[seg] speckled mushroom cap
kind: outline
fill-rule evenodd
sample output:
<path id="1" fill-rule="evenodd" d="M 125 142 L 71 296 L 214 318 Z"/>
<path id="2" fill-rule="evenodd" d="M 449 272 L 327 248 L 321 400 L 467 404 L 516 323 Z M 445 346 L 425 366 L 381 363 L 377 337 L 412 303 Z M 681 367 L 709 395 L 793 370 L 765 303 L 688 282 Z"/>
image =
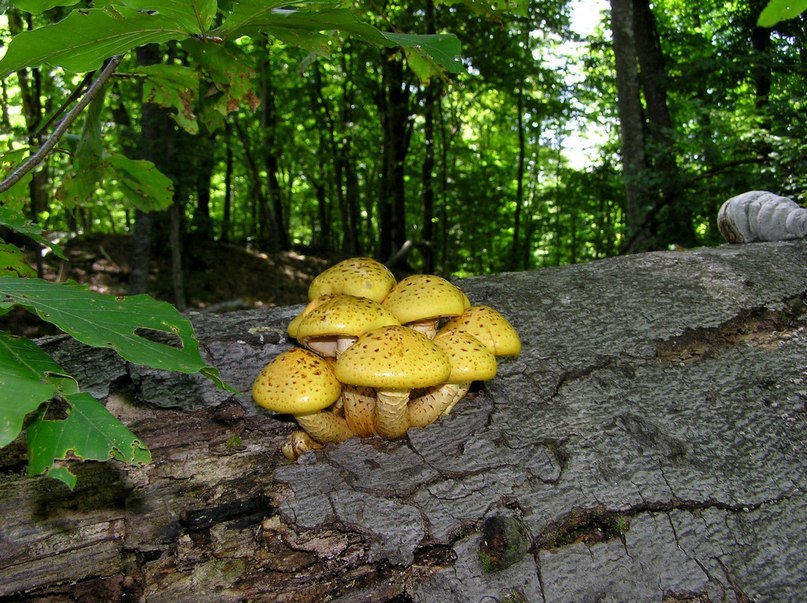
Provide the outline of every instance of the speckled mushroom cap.
<path id="1" fill-rule="evenodd" d="M 309 313 L 320 305 L 336 296 L 333 294 L 328 294 L 312 299 L 305 307 L 289 324 L 287 328 L 287 332 L 290 337 L 297 339 L 297 330 L 302 319 Z"/>
<path id="2" fill-rule="evenodd" d="M 309 300 L 331 293 L 339 293 L 368 298 L 380 303 L 395 284 L 395 277 L 386 266 L 370 258 L 360 257 L 345 260 L 325 270 L 312 280 L 308 293 Z"/>
<path id="3" fill-rule="evenodd" d="M 521 343 L 518 334 L 506 318 L 499 312 L 487 306 L 480 306 L 468 307 L 461 315 L 448 320 L 441 330 L 458 329 L 469 333 L 478 339 L 496 356 L 515 356 L 521 353 Z"/>
<path id="4" fill-rule="evenodd" d="M 394 286 L 382 303 L 383 307 L 390 311 L 402 324 L 431 319 L 459 315 L 470 306 L 467 296 L 457 287 L 445 279 L 435 275 L 417 274 L 406 277 Z"/>
<path id="5" fill-rule="evenodd" d="M 303 415 L 319 411 L 333 404 L 341 393 L 341 386 L 329 364 L 314 353 L 301 348 L 294 348 L 280 354 L 261 371 L 253 383 L 252 395 L 256 403 L 265 408 L 280 413 L 289 413 L 295 415 Z"/>
<path id="6" fill-rule="evenodd" d="M 451 372 L 446 383 L 465 383 L 475 381 L 486 381 L 494 378 L 497 371 L 497 361 L 492 352 L 481 342 L 471 334 L 457 329 L 440 330 L 432 341 L 436 346 L 444 351 L 449 358 L 451 366 Z"/>
<path id="7" fill-rule="evenodd" d="M 399 321 L 378 303 L 370 299 L 346 295 L 334 295 L 332 298 L 319 305 L 303 317 L 299 323 L 296 338 L 305 345 L 312 338 L 347 336 L 356 337 L 370 330 L 389 325 L 398 325 Z"/>
<path id="8" fill-rule="evenodd" d="M 429 338 L 411 329 L 401 326 L 388 326 L 366 332 L 336 361 L 335 372 L 338 380 L 345 384 L 370 387 L 380 390 L 390 389 L 407 390 L 428 387 L 444 383 L 451 371 L 450 361 L 445 353 L 432 343 Z"/>

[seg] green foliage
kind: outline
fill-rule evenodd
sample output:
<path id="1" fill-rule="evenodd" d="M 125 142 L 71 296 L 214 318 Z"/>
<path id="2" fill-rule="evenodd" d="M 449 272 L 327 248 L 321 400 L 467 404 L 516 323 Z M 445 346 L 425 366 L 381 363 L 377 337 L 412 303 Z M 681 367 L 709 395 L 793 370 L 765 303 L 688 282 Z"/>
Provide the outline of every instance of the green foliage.
<path id="1" fill-rule="evenodd" d="M 758 19 L 757 24 L 761 27 L 772 27 L 783 21 L 795 18 L 807 10 L 807 0 L 771 0 L 761 13 Z"/>
<path id="2" fill-rule="evenodd" d="M 202 373 L 209 377 L 220 387 L 225 387 L 215 369 L 204 364 L 199 355 L 198 344 L 191 325 L 173 306 L 145 295 L 125 296 L 113 296 L 94 292 L 74 283 L 55 283 L 36 278 L 0 278 L 0 307 L 12 304 L 22 306 L 38 315 L 42 319 L 55 325 L 79 341 L 91 346 L 112 348 L 128 361 L 156 368 L 187 373 Z M 164 333 L 171 336 L 172 345 L 155 341 L 146 336 L 150 332 Z"/>
<path id="3" fill-rule="evenodd" d="M 77 480 L 66 461 L 72 459 L 104 461 L 112 458 L 131 464 L 142 464 L 150 461 L 149 449 L 101 404 L 90 395 L 80 391 L 76 382 L 71 378 L 45 353 L 30 340 L 0 333 L 0 430 L 0 446 L 6 446 L 18 436 L 27 417 L 26 439 L 28 446 L 28 475 L 46 474 L 73 488 Z M 60 404 L 66 405 L 67 416 L 59 419 L 48 418 L 48 410 Z M 5 278 L 0 281 L 19 280 Z"/>

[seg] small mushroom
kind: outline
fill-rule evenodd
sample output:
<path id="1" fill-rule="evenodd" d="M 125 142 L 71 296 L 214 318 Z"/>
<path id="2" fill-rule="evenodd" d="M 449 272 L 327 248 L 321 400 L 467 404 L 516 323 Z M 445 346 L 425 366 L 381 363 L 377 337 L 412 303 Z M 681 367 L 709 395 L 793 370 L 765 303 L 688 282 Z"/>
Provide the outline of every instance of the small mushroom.
<path id="1" fill-rule="evenodd" d="M 409 406 L 410 425 L 414 427 L 423 427 L 430 424 L 442 415 L 448 414 L 457 402 L 465 396 L 473 381 L 486 381 L 495 377 L 497 370 L 497 362 L 495 356 L 474 335 L 455 329 L 440 331 L 433 339 L 434 344 L 445 352 L 450 360 L 451 372 L 445 383 L 428 389 L 426 393 L 410 401 Z"/>
<path id="2" fill-rule="evenodd" d="M 299 425 L 317 442 L 323 444 L 340 442 L 355 436 L 345 419 L 331 412 L 322 412 L 340 398 L 341 386 L 328 363 L 313 352 L 299 348 L 294 348 L 280 354 L 271 362 L 265 366 L 256 378 L 252 387 L 252 395 L 257 404 L 274 412 L 293 414 Z"/>
<path id="3" fill-rule="evenodd" d="M 406 277 L 395 285 L 384 300 L 381 305 L 391 312 L 401 323 L 430 337 L 434 336 L 438 323 L 442 318 L 460 315 L 470 304 L 466 295 L 457 287 L 445 279 L 434 275 L 417 274 Z"/>
<path id="4" fill-rule="evenodd" d="M 333 296 L 313 309 L 301 318 L 296 330 L 296 338 L 305 346 L 323 356 L 336 357 L 353 344 L 360 335 L 370 330 L 383 326 L 400 324 L 398 320 L 378 303 L 370 299 L 340 294 Z"/>
<path id="5" fill-rule="evenodd" d="M 470 333 L 480 341 L 496 356 L 518 356 L 521 351 L 521 342 L 517 332 L 505 317 L 497 311 L 487 306 L 470 306 L 459 316 L 449 319 L 440 330 L 456 329 Z"/>
<path id="6" fill-rule="evenodd" d="M 318 450 L 323 448 L 323 446 L 311 438 L 308 433 L 302 430 L 295 430 L 290 435 L 286 442 L 282 447 L 282 452 L 286 458 L 293 461 L 297 460 L 303 453 L 312 450 Z"/>
<path id="7" fill-rule="evenodd" d="M 327 294 L 345 294 L 368 298 L 380 303 L 394 285 L 396 281 L 394 276 L 387 267 L 371 258 L 361 257 L 348 259 L 340 262 L 324 271 L 314 278 L 309 287 L 308 298 L 312 300 Z"/>
<path id="8" fill-rule="evenodd" d="M 425 388 L 444 383 L 451 371 L 450 359 L 429 338 L 409 328 L 394 325 L 379 328 L 368 332 L 359 337 L 357 341 L 337 359 L 335 369 L 336 376 L 343 384 L 375 388 L 377 398 L 376 405 L 375 428 L 379 436 L 389 439 L 395 439 L 403 436 L 409 426 L 408 402 L 411 390 Z"/>

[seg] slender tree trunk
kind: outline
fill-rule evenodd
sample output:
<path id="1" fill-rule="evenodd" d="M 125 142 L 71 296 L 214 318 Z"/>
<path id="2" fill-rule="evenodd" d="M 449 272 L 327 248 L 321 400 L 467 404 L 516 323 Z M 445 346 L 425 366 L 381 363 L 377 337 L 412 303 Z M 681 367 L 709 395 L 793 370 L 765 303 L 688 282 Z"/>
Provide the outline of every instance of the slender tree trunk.
<path id="1" fill-rule="evenodd" d="M 674 244 L 690 247 L 696 244 L 692 213 L 684 197 L 676 159 L 673 135 L 674 130 L 667 100 L 667 76 L 664 58 L 654 16 L 648 0 L 634 0 L 634 29 L 636 36 L 636 46 L 640 69 L 640 80 L 648 118 L 648 132 L 652 141 L 652 150 L 647 156 L 661 177 L 661 196 L 657 203 L 662 211 L 655 213 L 653 219 L 656 225 L 652 230 L 657 233 L 657 245 L 663 247 Z"/>
<path id="2" fill-rule="evenodd" d="M 518 157 L 517 162 L 515 212 L 514 211 L 513 233 L 509 263 L 509 270 L 516 270 L 520 267 L 519 265 L 521 238 L 521 222 L 524 198 L 523 188 L 525 157 L 526 148 L 523 115 L 524 111 L 523 104 L 523 91 L 521 87 L 516 90 L 517 108 Z"/>
<path id="3" fill-rule="evenodd" d="M 424 157 L 422 169 L 421 187 L 422 207 L 422 218 L 423 222 L 421 251 L 423 259 L 423 272 L 428 273 L 434 273 L 434 191 L 433 174 L 435 162 L 434 137 L 434 107 L 439 97 L 439 89 L 437 84 L 432 83 L 427 86 L 424 110 Z"/>
<path id="4" fill-rule="evenodd" d="M 266 232 L 268 249 L 272 252 L 289 249 L 289 238 L 283 213 L 282 196 L 278 174 L 279 166 L 277 139 L 276 135 L 277 125 L 277 115 L 275 105 L 275 98 L 271 75 L 271 66 L 269 62 L 269 52 L 268 45 L 264 45 L 264 51 L 266 59 L 261 63 L 261 93 L 262 105 L 261 124 L 264 137 L 263 144 L 264 167 L 266 174 L 266 188 L 267 192 L 265 199 L 268 204 L 265 208 Z"/>
<path id="5" fill-rule="evenodd" d="M 382 258 L 391 258 L 406 242 L 405 181 L 405 160 L 408 149 L 409 135 L 408 125 L 409 119 L 409 89 L 405 82 L 403 61 L 392 51 L 386 50 L 382 62 L 382 87 L 380 109 L 383 130 L 382 137 L 384 148 L 384 172 L 385 176 L 381 192 L 381 201 L 379 210 L 381 219 L 380 254 Z"/>
<path id="6" fill-rule="evenodd" d="M 42 72 L 38 68 L 21 70 L 17 72 L 17 79 L 21 97 L 28 144 L 33 155 L 43 141 L 43 133 L 38 131 L 48 109 L 43 105 Z M 40 218 L 48 209 L 49 174 L 47 160 L 31 174 L 31 179 L 29 185 L 30 209 L 30 217 L 34 222 L 39 222 Z M 31 28 L 30 17 L 28 21 L 24 22 L 18 10 L 10 9 L 7 15 L 9 30 L 13 36 Z M 44 267 L 41 254 L 37 249 L 36 258 L 36 267 L 37 273 L 40 278 L 44 276 Z"/>
<path id="7" fill-rule="evenodd" d="M 213 235 L 213 226 L 210 211 L 211 183 L 215 165 L 215 146 L 217 135 L 214 131 L 213 133 L 202 134 L 193 138 L 197 148 L 196 157 L 198 161 L 195 184 L 197 201 L 197 206 L 193 216 L 193 225 L 195 233 L 208 241 Z"/>
<path id="8" fill-rule="evenodd" d="M 640 98 L 636 45 L 634 27 L 635 23 L 633 5 L 633 0 L 611 0 L 611 24 L 616 67 L 616 76 L 618 99 L 618 110 L 621 132 L 622 167 L 626 198 L 626 211 L 628 235 L 628 252 L 648 251 L 653 245 L 652 234 L 648 229 L 646 221 L 649 210 L 654 204 L 646 182 L 646 162 L 644 140 L 642 108 Z"/>
<path id="9" fill-rule="evenodd" d="M 234 161 L 232 149 L 232 129 L 228 121 L 225 131 L 226 144 L 225 155 L 225 171 L 223 213 L 220 238 L 220 242 L 227 243 L 231 240 L 232 220 L 232 199 L 233 177 Z"/>

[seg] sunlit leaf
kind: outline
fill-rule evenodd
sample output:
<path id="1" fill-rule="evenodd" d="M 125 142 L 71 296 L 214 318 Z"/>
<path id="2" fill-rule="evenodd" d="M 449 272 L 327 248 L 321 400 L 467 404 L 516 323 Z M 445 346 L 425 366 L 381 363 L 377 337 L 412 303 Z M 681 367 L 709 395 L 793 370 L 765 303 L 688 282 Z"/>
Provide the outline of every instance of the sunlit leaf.
<path id="1" fill-rule="evenodd" d="M 44 64 L 61 67 L 74 72 L 85 72 L 99 68 L 105 59 L 117 54 L 121 54 L 143 45 L 184 39 L 195 33 L 203 33 L 196 24 L 196 15 L 191 3 L 174 0 L 158 4 L 150 3 L 151 9 L 142 11 L 118 5 L 98 9 L 74 10 L 62 21 L 36 29 L 22 32 L 13 38 L 4 57 L 0 61 L 0 79 L 23 68 L 39 66 Z"/>
<path id="2" fill-rule="evenodd" d="M 128 361 L 156 368 L 186 373 L 200 373 L 210 378 L 220 387 L 228 387 L 222 382 L 215 369 L 206 365 L 199 354 L 198 342 L 190 322 L 171 305 L 144 295 L 114 297 L 94 292 L 72 283 L 55 283 L 39 279 L 0 278 L 0 296 L 33 311 L 44 320 L 55 325 L 79 341 L 94 347 L 112 348 Z M 160 333 L 169 343 L 161 343 L 145 336 L 150 331 Z"/>
<path id="3" fill-rule="evenodd" d="M 761 27 L 772 27 L 782 21 L 795 18 L 807 10 L 807 0 L 771 0 L 761 13 L 758 19 L 757 25 Z"/>
<path id="4" fill-rule="evenodd" d="M 40 14 L 56 6 L 71 6 L 77 4 L 80 0 L 13 0 L 10 4 L 23 11 L 29 12 L 33 14 Z"/>

